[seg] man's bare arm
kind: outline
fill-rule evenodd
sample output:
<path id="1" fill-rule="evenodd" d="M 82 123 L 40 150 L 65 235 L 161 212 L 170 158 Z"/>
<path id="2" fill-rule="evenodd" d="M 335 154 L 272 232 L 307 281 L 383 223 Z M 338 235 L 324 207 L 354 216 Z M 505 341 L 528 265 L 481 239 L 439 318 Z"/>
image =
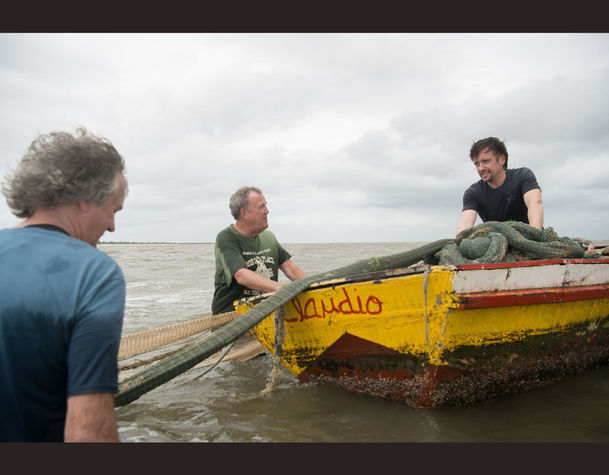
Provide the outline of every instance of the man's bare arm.
<path id="1" fill-rule="evenodd" d="M 477 212 L 474 210 L 468 209 L 470 210 L 464 210 L 461 215 L 456 234 L 458 234 L 462 231 L 469 228 L 473 227 L 477 217 Z"/>
<path id="2" fill-rule="evenodd" d="M 234 275 L 235 280 L 241 285 L 253 290 L 265 292 L 275 292 L 280 286 L 279 282 L 263 277 L 255 272 L 245 268 L 241 268 Z M 288 259 L 279 266 L 282 271 L 290 280 L 295 280 L 306 276 L 302 269 L 292 261 Z"/>
<path id="3" fill-rule="evenodd" d="M 280 284 L 277 282 L 267 278 L 263 277 L 255 272 L 245 268 L 241 268 L 235 273 L 234 277 L 238 284 L 253 290 L 265 292 L 273 292 L 279 288 Z"/>
<path id="4" fill-rule="evenodd" d="M 110 393 L 92 393 L 80 395 L 72 396 L 67 399 L 67 409 L 64 433 L 64 442 L 119 442 L 115 411 L 114 406 L 114 396 Z"/>
<path id="5" fill-rule="evenodd" d="M 524 202 L 527 207 L 527 214 L 529 222 L 529 225 L 533 226 L 539 229 L 543 229 L 543 206 L 541 190 L 539 189 L 534 189 L 527 192 L 523 195 Z"/>
<path id="6" fill-rule="evenodd" d="M 296 280 L 307 276 L 302 269 L 290 259 L 285 260 L 280 266 L 280 268 L 285 275 L 291 280 Z"/>

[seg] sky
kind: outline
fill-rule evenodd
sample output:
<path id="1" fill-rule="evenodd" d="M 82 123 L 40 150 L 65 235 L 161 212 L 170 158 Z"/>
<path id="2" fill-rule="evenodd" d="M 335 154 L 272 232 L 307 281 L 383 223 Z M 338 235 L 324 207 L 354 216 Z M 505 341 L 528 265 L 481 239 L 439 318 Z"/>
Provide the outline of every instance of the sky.
<path id="1" fill-rule="evenodd" d="M 213 242 L 217 233 L 234 221 L 227 206 L 231 193 L 244 184 L 261 188 L 268 203 L 270 228 L 282 243 L 365 242 L 427 242 L 454 236 L 460 216 L 464 189 L 479 179 L 468 153 L 472 143 L 481 138 L 495 135 L 506 143 L 510 168 L 532 168 L 543 192 L 545 224 L 562 236 L 609 240 L 609 34 L 367 33 L 100 33 L 0 33 L 0 176 L 7 177 L 36 135 L 56 130 L 74 132 L 79 125 L 110 140 L 125 159 L 130 192 L 116 218 L 116 232 L 104 234 L 101 241 L 174 242 Z M 0 202 L 0 229 L 18 224 L 2 196 Z"/>

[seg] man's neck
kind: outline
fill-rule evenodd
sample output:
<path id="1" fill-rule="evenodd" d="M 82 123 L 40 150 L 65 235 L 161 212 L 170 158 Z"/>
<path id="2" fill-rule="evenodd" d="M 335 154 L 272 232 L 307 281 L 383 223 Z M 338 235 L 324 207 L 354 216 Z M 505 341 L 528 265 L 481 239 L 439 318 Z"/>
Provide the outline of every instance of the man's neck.
<path id="1" fill-rule="evenodd" d="M 44 224 L 56 226 L 60 228 L 73 237 L 75 236 L 77 227 L 73 212 L 72 205 L 62 205 L 52 208 L 36 210 L 31 216 L 16 226 L 19 227 L 24 227 Z"/>
<path id="2" fill-rule="evenodd" d="M 240 233 L 251 238 L 255 238 L 259 233 L 256 232 L 243 225 L 244 224 L 237 221 L 232 226 Z"/>
<path id="3" fill-rule="evenodd" d="M 494 179 L 492 182 L 487 182 L 487 183 L 491 188 L 495 189 L 501 187 L 505 181 L 507 174 L 505 169 L 503 169 L 502 174 Z"/>

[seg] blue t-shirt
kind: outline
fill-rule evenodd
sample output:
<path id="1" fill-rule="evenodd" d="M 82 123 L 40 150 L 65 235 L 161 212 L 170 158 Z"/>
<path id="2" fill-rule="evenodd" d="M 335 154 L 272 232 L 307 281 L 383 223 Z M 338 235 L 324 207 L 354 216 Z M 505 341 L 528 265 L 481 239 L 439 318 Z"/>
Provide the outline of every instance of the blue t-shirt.
<path id="1" fill-rule="evenodd" d="M 118 373 L 117 358 L 120 341 L 125 302 L 125 280 L 119 267 L 110 257 L 89 244 L 69 236 L 58 230 L 29 227 L 0 230 L 0 441 L 63 441 L 67 397 L 95 392 L 114 393 L 118 390 Z"/>

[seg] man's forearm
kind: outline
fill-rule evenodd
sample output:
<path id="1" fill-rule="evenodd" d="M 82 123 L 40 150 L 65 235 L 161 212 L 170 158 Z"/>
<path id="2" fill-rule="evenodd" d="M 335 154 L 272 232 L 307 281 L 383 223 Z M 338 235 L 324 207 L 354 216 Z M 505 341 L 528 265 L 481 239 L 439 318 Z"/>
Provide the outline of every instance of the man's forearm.
<path id="1" fill-rule="evenodd" d="M 528 208 L 528 215 L 529 225 L 533 226 L 539 229 L 543 229 L 543 207 L 541 203 L 537 203 Z"/>
<path id="2" fill-rule="evenodd" d="M 241 268 L 235 274 L 235 280 L 241 285 L 253 290 L 265 292 L 273 292 L 279 288 L 280 284 L 277 282 L 266 278 L 246 268 Z"/>
<path id="3" fill-rule="evenodd" d="M 457 229 L 456 236 L 463 230 L 471 228 L 475 223 L 477 216 L 477 212 L 473 210 L 466 210 L 462 212 L 460 220 Z"/>
<path id="4" fill-rule="evenodd" d="M 114 405 L 114 398 L 112 394 L 108 393 L 93 393 L 74 396 L 69 397 L 67 401 L 67 409 L 64 433 L 64 442 L 119 442 Z"/>
<path id="5" fill-rule="evenodd" d="M 285 275 L 291 280 L 295 280 L 306 277 L 305 272 L 296 264 L 290 259 L 288 259 L 281 264 L 280 268 Z"/>
<path id="6" fill-rule="evenodd" d="M 527 214 L 529 225 L 533 226 L 539 229 L 543 229 L 543 203 L 540 189 L 534 189 L 524 194 L 523 198 L 526 206 L 527 206 Z"/>

